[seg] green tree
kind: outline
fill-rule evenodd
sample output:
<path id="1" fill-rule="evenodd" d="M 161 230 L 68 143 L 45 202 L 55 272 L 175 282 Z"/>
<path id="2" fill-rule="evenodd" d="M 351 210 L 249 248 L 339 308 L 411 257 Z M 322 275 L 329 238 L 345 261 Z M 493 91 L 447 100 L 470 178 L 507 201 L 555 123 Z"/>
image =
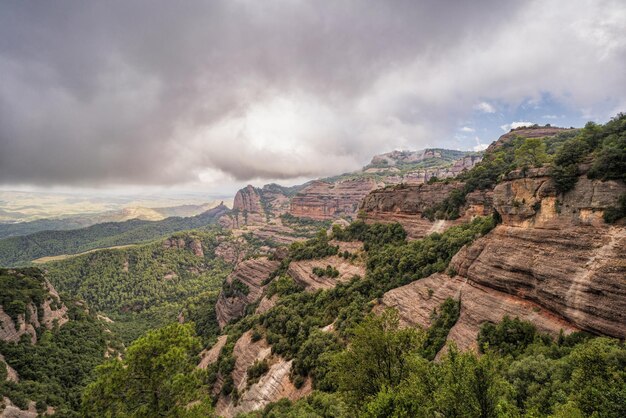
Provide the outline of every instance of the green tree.
<path id="1" fill-rule="evenodd" d="M 96 369 L 97 379 L 85 389 L 83 400 L 83 413 L 88 416 L 115 417 L 121 416 L 140 417 L 180 417 L 210 415 L 211 409 L 206 395 L 200 391 L 201 381 L 199 371 L 195 371 L 196 355 L 200 348 L 200 341 L 195 335 L 192 324 L 181 324 L 175 323 L 148 333 L 130 346 L 124 360 L 111 360 Z"/>
<path id="2" fill-rule="evenodd" d="M 548 161 L 548 156 L 546 152 L 546 143 L 540 138 L 528 138 L 514 151 L 515 159 L 515 165 L 522 168 L 537 167 Z"/>
<path id="3" fill-rule="evenodd" d="M 356 328 L 349 348 L 335 357 L 335 376 L 339 391 L 344 394 L 349 402 L 355 405 L 360 405 L 386 387 L 391 388 L 398 386 L 410 373 L 412 368 L 411 356 L 415 354 L 420 346 L 422 337 L 417 330 L 410 328 L 400 328 L 398 311 L 391 309 L 387 309 L 380 315 L 370 315 Z"/>

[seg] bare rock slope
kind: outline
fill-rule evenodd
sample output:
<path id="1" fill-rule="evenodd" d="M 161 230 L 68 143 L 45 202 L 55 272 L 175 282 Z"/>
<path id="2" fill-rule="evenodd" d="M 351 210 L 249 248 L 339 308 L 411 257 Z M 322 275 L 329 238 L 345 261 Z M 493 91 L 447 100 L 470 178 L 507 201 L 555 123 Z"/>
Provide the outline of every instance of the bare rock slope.
<path id="1" fill-rule="evenodd" d="M 387 292 L 382 299 L 382 306 L 392 306 L 398 308 L 405 323 L 423 326 L 430 325 L 430 312 L 448 297 L 461 299 L 461 316 L 447 337 L 463 347 L 473 347 L 480 325 L 485 322 L 498 322 L 505 315 L 532 321 L 542 331 L 555 335 L 562 329 L 566 332 L 581 330 L 624 339 L 626 334 L 626 229 L 623 225 L 609 226 L 602 221 L 603 210 L 616 204 L 618 196 L 626 192 L 624 182 L 591 180 L 582 175 L 573 190 L 563 195 L 557 193 L 552 179 L 545 170 L 535 169 L 524 175 L 520 172 L 513 172 L 493 190 L 493 205 L 504 221 L 487 235 L 462 249 L 451 261 L 450 270 L 455 277 L 439 274 Z"/>

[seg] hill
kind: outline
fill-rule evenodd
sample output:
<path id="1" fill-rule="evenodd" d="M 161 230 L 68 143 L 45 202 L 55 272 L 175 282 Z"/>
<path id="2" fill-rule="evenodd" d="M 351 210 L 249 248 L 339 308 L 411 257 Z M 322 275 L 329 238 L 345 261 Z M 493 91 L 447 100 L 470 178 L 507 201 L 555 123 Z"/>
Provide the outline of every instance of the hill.
<path id="1" fill-rule="evenodd" d="M 47 219 L 39 219 L 32 221 L 22 222 L 0 223 L 0 239 L 10 237 L 27 235 L 42 231 L 53 231 L 79 229 L 100 223 L 113 222 L 121 222 L 133 219 L 152 221 L 162 220 L 168 217 L 190 217 L 199 215 L 219 205 L 217 202 L 200 205 L 183 205 L 159 208 L 152 208 L 132 206 L 118 210 L 99 213 L 83 214 L 71 216 L 63 216 Z"/>
<path id="2" fill-rule="evenodd" d="M 104 361 L 105 357 L 115 355 L 121 346 L 97 318 L 84 304 L 66 296 L 60 296 L 41 270 L 33 268 L 23 269 L 0 269 L 0 392 L 3 396 L 0 406 L 3 416 L 33 416 L 47 411 L 59 416 L 75 417 L 79 416 L 82 389 L 92 377 L 96 366 Z"/>
<path id="3" fill-rule="evenodd" d="M 84 252 L 97 248 L 101 248 L 145 242 L 182 230 L 193 229 L 215 224 L 220 217 L 230 210 L 222 204 L 199 215 L 185 218 L 179 217 L 171 217 L 158 221 L 149 221 L 133 219 L 123 222 L 110 222 L 94 225 L 86 228 L 64 231 L 43 231 L 28 235 L 8 238 L 0 240 L 0 265 L 9 266 L 24 265 L 35 259 L 43 257 Z"/>

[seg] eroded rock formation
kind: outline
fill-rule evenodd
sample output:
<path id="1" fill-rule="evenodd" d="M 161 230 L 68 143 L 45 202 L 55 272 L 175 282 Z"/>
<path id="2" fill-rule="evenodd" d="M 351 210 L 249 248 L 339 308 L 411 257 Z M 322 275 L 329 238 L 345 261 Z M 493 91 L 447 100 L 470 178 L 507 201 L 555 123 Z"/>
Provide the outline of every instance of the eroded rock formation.
<path id="1" fill-rule="evenodd" d="M 383 185 L 370 178 L 361 178 L 359 179 L 349 180 L 332 183 L 321 181 L 317 181 L 313 182 L 303 189 L 293 197 L 291 201 L 290 214 L 297 217 L 302 217 L 320 220 L 331 219 L 342 216 L 352 217 L 356 215 L 360 202 L 367 194 Z"/>
<path id="2" fill-rule="evenodd" d="M 26 305 L 27 314 L 18 314 L 15 321 L 6 313 L 0 304 L 0 340 L 11 342 L 18 342 L 24 334 L 29 334 L 32 344 L 37 343 L 37 332 L 42 326 L 47 329 L 51 329 L 55 326 L 61 326 L 68 322 L 67 307 L 61 302 L 58 293 L 47 279 L 42 283 L 47 292 L 46 298 L 40 306 L 36 306 L 32 301 Z"/>
<path id="3" fill-rule="evenodd" d="M 278 267 L 280 262 L 271 260 L 265 257 L 247 260 L 238 264 L 235 269 L 227 278 L 227 285 L 231 285 L 235 279 L 247 287 L 247 292 L 235 291 L 233 295 L 229 296 L 222 290 L 216 304 L 216 313 L 219 325 L 222 327 L 232 320 L 243 315 L 247 306 L 258 301 L 261 297 L 265 286 L 264 282 Z"/>
<path id="4" fill-rule="evenodd" d="M 322 289 L 329 289 L 334 287 L 341 282 L 347 282 L 355 276 L 365 277 L 365 266 L 363 262 L 356 262 L 347 260 L 338 256 L 332 256 L 321 259 L 296 261 L 290 263 L 287 273 L 290 276 L 307 291 L 314 291 Z M 333 266 L 339 273 L 338 277 L 319 276 L 312 272 L 314 268 L 319 268 L 324 269 L 328 266 Z"/>
<path id="5" fill-rule="evenodd" d="M 540 331 L 555 335 L 562 329 L 566 332 L 581 330 L 624 339 L 626 334 L 626 229 L 623 224 L 611 226 L 604 223 L 601 216 L 607 207 L 615 205 L 619 196 L 626 192 L 624 182 L 591 180 L 581 175 L 573 190 L 563 195 L 557 193 L 553 181 L 545 169 L 533 169 L 527 173 L 513 172 L 493 190 L 493 205 L 504 221 L 487 235 L 460 250 L 451 261 L 449 270 L 455 277 L 437 274 L 390 291 L 383 296 L 381 307 L 390 306 L 398 308 L 405 324 L 429 326 L 431 312 L 448 297 L 461 299 L 461 316 L 447 337 L 463 348 L 475 347 L 476 336 L 482 322 L 499 322 L 505 314 L 533 322 Z"/>
<path id="6" fill-rule="evenodd" d="M 244 413 L 260 409 L 269 403 L 284 398 L 295 400 L 311 393 L 312 389 L 310 379 L 298 390 L 290 380 L 290 375 L 292 362 L 271 354 L 271 348 L 264 339 L 252 342 L 252 332 L 248 331 L 242 335 L 235 344 L 233 355 L 236 359 L 234 369 L 232 373 L 233 382 L 239 393 L 239 398 L 236 403 L 228 397 L 221 396 L 218 400 L 216 407 L 216 411 L 218 415 L 228 418 L 235 416 L 240 413 Z M 256 361 L 267 361 L 270 369 L 254 384 L 248 386 L 247 371 Z"/>
<path id="7" fill-rule="evenodd" d="M 475 191 L 466 196 L 466 205 L 462 208 L 461 217 L 454 221 L 444 220 L 431 221 L 423 216 L 424 212 L 431 207 L 440 203 L 454 190 L 461 190 L 464 184 L 460 182 L 453 182 L 447 183 L 437 182 L 432 184 L 404 185 L 389 187 L 373 191 L 364 198 L 360 206 L 362 218 L 369 223 L 379 222 L 383 223 L 398 222 L 402 224 L 410 238 L 415 239 L 420 238 L 435 232 L 442 232 L 450 226 L 466 222 L 475 216 L 483 216 L 492 213 L 492 193 L 488 191 Z"/>

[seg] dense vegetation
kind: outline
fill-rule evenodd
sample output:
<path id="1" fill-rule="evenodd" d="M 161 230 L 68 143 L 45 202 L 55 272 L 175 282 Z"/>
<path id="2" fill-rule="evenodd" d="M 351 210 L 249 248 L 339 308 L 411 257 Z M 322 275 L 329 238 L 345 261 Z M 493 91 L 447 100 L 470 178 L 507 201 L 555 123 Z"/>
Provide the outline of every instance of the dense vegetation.
<path id="1" fill-rule="evenodd" d="M 43 273 L 39 269 L 33 268 L 29 268 L 13 270 L 9 270 L 0 268 L 0 305 L 3 309 L 5 313 L 9 315 L 13 321 L 17 320 L 18 315 L 23 314 L 28 323 L 30 311 L 26 308 L 28 304 L 32 303 L 36 306 L 41 306 L 48 294 L 44 281 Z"/>
<path id="2" fill-rule="evenodd" d="M 144 242 L 168 235 L 178 231 L 205 227 L 216 222 L 218 218 L 228 210 L 225 206 L 219 206 L 199 215 L 185 218 L 177 217 L 172 217 L 159 221 L 145 221 L 136 219 L 123 222 L 111 222 L 94 225 L 86 228 L 64 231 L 44 231 L 25 236 L 7 238 L 0 240 L 0 265 L 7 266 L 24 265 L 35 259 L 47 256 L 67 254 L 74 254 L 94 249 Z"/>
<path id="3" fill-rule="evenodd" d="M 372 308 L 371 301 L 383 295 L 386 291 L 434 273 L 444 271 L 453 255 L 464 245 L 485 234 L 494 226 L 494 220 L 489 218 L 478 218 L 471 223 L 451 228 L 442 234 L 434 234 L 422 240 L 408 242 L 403 238 L 407 235 L 399 224 L 379 225 L 368 225 L 360 222 L 354 227 L 343 230 L 335 228 L 334 235 L 343 239 L 351 239 L 357 236 L 371 239 L 367 259 L 368 272 L 365 278 L 355 277 L 347 283 L 340 283 L 333 289 L 304 293 L 287 278 L 280 276 L 268 285 L 272 293 L 284 292 L 275 307 L 263 315 L 247 317 L 225 330 L 232 342 L 226 345 L 222 352 L 222 359 L 213 368 L 226 376 L 232 368 L 232 344 L 247 329 L 260 329 L 272 347 L 272 352 L 293 360 L 293 379 L 297 386 L 303 383 L 305 376 L 313 376 L 315 387 L 328 390 L 334 384 L 325 376 L 330 367 L 325 360 L 331 353 L 339 351 L 352 336 L 352 328 L 362 320 Z M 445 340 L 447 333 L 458 317 L 458 303 L 454 301 L 447 302 L 433 314 L 434 325 L 422 350 L 429 357 L 433 357 Z M 290 247 L 290 256 L 302 253 L 302 248 L 322 248 L 319 253 L 325 255 L 324 239 L 321 234 L 312 242 Z M 337 333 L 325 333 L 319 329 L 332 323 Z"/>
<path id="4" fill-rule="evenodd" d="M 136 341 L 129 347 L 123 360 L 111 360 L 96 369 L 96 380 L 85 389 L 82 406 L 83 414 L 90 417 L 153 417 L 157 416 L 176 417 L 206 417 L 212 415 L 212 408 L 206 388 L 203 384 L 203 371 L 195 368 L 201 345 L 200 340 L 196 335 L 191 324 L 182 325 L 175 323 L 159 329 L 151 331 Z"/>
<path id="5" fill-rule="evenodd" d="M 397 316 L 392 310 L 381 315 L 368 317 L 354 331 L 350 346 L 345 350 L 329 357 L 332 370 L 328 373 L 334 385 L 327 393 L 320 392 L 294 403 L 284 400 L 268 405 L 264 410 L 251 413 L 246 417 L 432 417 L 556 417 L 560 418 L 593 417 L 626 417 L 626 348 L 622 342 L 606 338 L 591 338 L 578 334 L 559 338 L 556 342 L 544 335 L 538 335 L 531 324 L 507 319 L 505 324 L 491 325 L 499 336 L 480 357 L 471 352 L 461 353 L 452 346 L 437 362 L 428 361 L 420 352 L 420 342 L 427 338 L 424 331 L 399 327 Z M 511 354 L 510 349 L 514 344 L 517 348 Z M 510 330 L 514 335 L 504 336 Z"/>
<path id="6" fill-rule="evenodd" d="M 464 182 L 463 188 L 452 192 L 443 202 L 428 209 L 423 215 L 431 219 L 455 219 L 459 217 L 461 208 L 464 204 L 467 194 L 473 191 L 493 188 L 508 172 L 517 169 L 524 170 L 549 164 L 558 191 L 567 192 L 573 188 L 580 174 L 580 164 L 585 163 L 589 165 L 588 177 L 604 180 L 617 179 L 626 180 L 626 114 L 619 114 L 607 123 L 601 126 L 590 121 L 583 129 L 567 131 L 548 138 L 525 138 L 517 136 L 508 141 L 502 142 L 485 154 L 483 160 L 469 171 L 458 176 L 457 179 Z"/>
<path id="7" fill-rule="evenodd" d="M 15 343 L 0 340 L 0 352 L 7 364 L 17 371 L 20 383 L 6 381 L 6 376 L 0 379 L 0 399 L 6 395 L 14 404 L 23 409 L 27 408 L 29 401 L 34 401 L 39 412 L 45 411 L 48 406 L 54 407 L 58 416 L 77 416 L 80 408 L 80 392 L 92 377 L 94 368 L 104 360 L 104 354 L 107 348 L 119 347 L 119 343 L 110 334 L 106 333 L 101 323 L 83 307 L 68 299 L 63 299 L 64 304 L 68 307 L 69 322 L 51 329 L 37 328 L 38 342 L 32 345 L 30 334 L 24 334 L 19 342 Z M 42 272 L 35 269 L 21 269 L 16 271 L 2 271 L 3 280 L 8 276 L 15 278 L 10 287 L 0 286 L 1 303 L 3 310 L 8 296 L 25 303 L 32 303 L 42 312 L 41 302 L 51 296 L 43 286 Z M 4 363 L 0 362 L 0 369 L 5 369 Z M 32 297 L 34 290 L 37 296 Z"/>
<path id="8" fill-rule="evenodd" d="M 218 234 L 210 232 L 195 231 L 175 234 L 169 239 L 177 242 L 182 239 L 186 248 L 167 248 L 160 242 L 119 249 L 103 250 L 46 264 L 49 278 L 57 289 L 85 300 L 91 308 L 104 313 L 116 322 L 110 325 L 126 341 L 130 341 L 149 329 L 173 321 L 184 306 L 184 301 L 191 297 L 220 289 L 231 268 L 220 259 L 215 257 L 214 250 L 218 243 Z M 190 247 L 194 241 L 202 245 L 204 256 L 196 256 Z"/>

